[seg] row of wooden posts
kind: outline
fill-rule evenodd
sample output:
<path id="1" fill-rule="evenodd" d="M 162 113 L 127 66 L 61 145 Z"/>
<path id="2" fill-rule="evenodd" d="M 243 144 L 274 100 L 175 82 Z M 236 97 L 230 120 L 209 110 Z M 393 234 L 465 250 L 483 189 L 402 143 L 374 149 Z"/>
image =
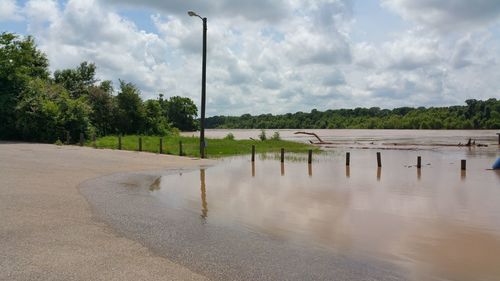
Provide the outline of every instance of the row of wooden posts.
<path id="1" fill-rule="evenodd" d="M 381 155 L 380 151 L 376 153 L 377 163 L 377 167 L 381 168 L 382 166 Z M 251 161 L 255 163 L 256 146 L 252 144 L 251 157 Z M 280 152 L 280 162 L 284 164 L 285 154 L 285 149 L 281 147 Z M 162 154 L 163 152 L 163 137 L 160 137 L 159 146 L 159 153 Z M 142 137 L 138 137 L 138 150 L 142 152 Z M 308 164 L 312 164 L 312 152 L 311 148 L 308 152 Z M 346 166 L 350 166 L 350 152 L 346 152 Z M 121 150 L 122 148 L 122 139 L 121 134 L 118 138 L 118 149 Z M 182 141 L 179 141 L 179 155 L 182 156 L 183 154 L 183 150 Z M 416 166 L 419 170 L 421 167 L 421 156 L 417 156 L 417 164 Z M 461 170 L 466 170 L 466 160 L 462 159 L 461 162 Z M 80 136 L 80 146 L 83 146 L 84 142 L 84 137 L 83 132 Z M 95 134 L 92 138 L 94 148 L 97 148 Z"/>
<path id="2" fill-rule="evenodd" d="M 380 168 L 382 167 L 381 153 L 377 151 L 376 155 L 377 161 L 377 167 Z M 280 163 L 284 163 L 285 156 L 285 152 L 284 148 L 281 148 L 280 155 Z M 416 164 L 417 169 L 421 169 L 422 165 L 421 156 L 417 156 L 417 166 Z M 255 163 L 255 145 L 252 145 L 252 150 L 251 161 Z M 312 164 L 312 150 L 308 150 L 308 164 Z M 350 166 L 350 152 L 346 152 L 346 166 Z M 461 160 L 461 170 L 466 170 L 466 160 L 462 159 L 464 160 Z"/>
<path id="3" fill-rule="evenodd" d="M 83 146 L 84 140 L 84 134 L 82 133 L 80 133 L 80 145 Z M 95 147 L 96 137 L 94 134 L 92 137 L 94 145 Z M 497 133 L 498 137 L 498 143 L 500 146 L 500 133 Z M 120 135 L 119 138 L 121 137 Z"/>
<path id="4" fill-rule="evenodd" d="M 163 137 L 160 137 L 159 142 L 159 153 L 163 155 L 164 149 L 163 141 Z M 120 134 L 118 137 L 118 144 L 117 146 L 118 150 L 122 150 L 122 137 Z M 179 155 L 182 156 L 184 155 L 183 150 L 183 146 L 182 141 L 179 141 Z M 142 151 L 142 137 L 138 137 L 138 151 Z M 83 133 L 81 134 L 80 135 L 80 143 L 79 141 L 80 146 L 83 146 L 85 141 Z M 92 136 L 93 147 L 97 149 L 96 139 L 95 135 Z"/>

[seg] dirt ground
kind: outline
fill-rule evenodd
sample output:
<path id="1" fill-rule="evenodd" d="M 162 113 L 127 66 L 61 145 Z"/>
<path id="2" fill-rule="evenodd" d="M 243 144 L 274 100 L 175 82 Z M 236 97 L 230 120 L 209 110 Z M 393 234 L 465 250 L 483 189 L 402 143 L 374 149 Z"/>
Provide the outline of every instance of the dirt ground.
<path id="1" fill-rule="evenodd" d="M 154 254 L 137 242 L 121 237 L 105 224 L 93 218 L 89 205 L 76 187 L 85 180 L 118 172 L 149 170 L 155 170 L 211 164 L 210 160 L 201 160 L 182 157 L 123 151 L 86 148 L 74 146 L 59 146 L 47 144 L 0 143 L 0 280 L 207 280 L 202 276 L 198 275 L 181 266 Z"/>

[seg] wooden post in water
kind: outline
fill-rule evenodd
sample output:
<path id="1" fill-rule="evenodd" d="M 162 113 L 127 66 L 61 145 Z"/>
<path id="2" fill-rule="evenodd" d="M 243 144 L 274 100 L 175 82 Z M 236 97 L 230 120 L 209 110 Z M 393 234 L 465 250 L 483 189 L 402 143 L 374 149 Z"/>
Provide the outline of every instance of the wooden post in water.
<path id="1" fill-rule="evenodd" d="M 377 165 L 380 169 L 382 167 L 381 160 L 381 153 L 379 152 L 377 152 Z"/>
<path id="2" fill-rule="evenodd" d="M 281 148 L 281 163 L 284 163 L 284 155 L 285 151 L 284 148 Z"/>
<path id="3" fill-rule="evenodd" d="M 122 136 L 121 135 L 122 134 L 118 135 L 118 149 L 121 150 L 122 148 Z"/>
<path id="4" fill-rule="evenodd" d="M 93 147 L 96 148 L 97 148 L 96 140 L 96 136 L 94 133 L 92 137 Z"/>
<path id="5" fill-rule="evenodd" d="M 163 137 L 160 137 L 159 149 L 159 153 L 162 154 L 163 152 Z"/>
<path id="6" fill-rule="evenodd" d="M 500 133 L 497 133 L 498 137 L 498 143 L 500 146 Z"/>
<path id="7" fill-rule="evenodd" d="M 418 156 L 417 159 L 417 168 L 420 169 L 421 167 L 421 156 Z"/>
<path id="8" fill-rule="evenodd" d="M 139 151 L 142 151 L 142 137 L 139 137 Z"/>
<path id="9" fill-rule="evenodd" d="M 251 161 L 254 162 L 255 162 L 255 145 L 252 145 L 252 150 Z"/>
<path id="10" fill-rule="evenodd" d="M 308 152 L 308 164 L 312 164 L 312 151 L 311 148 Z"/>
<path id="11" fill-rule="evenodd" d="M 84 134 L 82 133 L 80 133 L 80 146 L 83 146 L 84 142 Z"/>
<path id="12" fill-rule="evenodd" d="M 464 171 L 466 170 L 466 160 L 462 159 L 464 160 L 461 160 L 461 170 Z"/>
<path id="13" fill-rule="evenodd" d="M 179 141 L 179 156 L 182 156 L 183 154 L 182 141 Z"/>
<path id="14" fill-rule="evenodd" d="M 350 152 L 346 152 L 346 166 L 350 166 Z"/>
<path id="15" fill-rule="evenodd" d="M 208 206 L 206 198 L 206 192 L 205 173 L 205 169 L 200 169 L 200 175 L 201 191 L 202 209 L 202 213 L 201 217 L 204 219 L 208 218 L 207 217 L 208 211 Z"/>

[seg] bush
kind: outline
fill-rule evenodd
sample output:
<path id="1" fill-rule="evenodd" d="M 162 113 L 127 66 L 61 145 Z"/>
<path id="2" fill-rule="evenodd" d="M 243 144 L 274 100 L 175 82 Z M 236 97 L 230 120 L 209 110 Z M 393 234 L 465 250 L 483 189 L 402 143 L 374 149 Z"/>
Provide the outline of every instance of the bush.
<path id="1" fill-rule="evenodd" d="M 91 109 L 85 102 L 83 98 L 75 99 L 71 99 L 66 90 L 59 86 L 40 79 L 33 79 L 27 84 L 24 90 L 20 93 L 16 108 L 16 127 L 21 137 L 25 140 L 48 142 L 54 142 L 58 139 L 62 139 L 66 138 L 68 132 L 72 140 L 78 140 L 81 132 L 89 135 L 94 132 L 89 119 Z"/>
<path id="2" fill-rule="evenodd" d="M 281 140 L 281 138 L 279 132 L 274 132 L 273 137 L 272 135 L 271 140 L 277 140 L 275 141 Z"/>
<path id="3" fill-rule="evenodd" d="M 229 133 L 222 139 L 227 140 L 234 140 L 235 138 L 233 134 L 231 133 Z"/>
<path id="4" fill-rule="evenodd" d="M 259 133 L 259 138 L 261 141 L 265 141 L 267 138 L 266 133 L 264 129 L 262 129 L 260 135 Z"/>
<path id="5" fill-rule="evenodd" d="M 166 135 L 177 136 L 177 138 L 180 134 L 180 130 L 178 128 L 174 127 L 172 127 L 170 132 Z"/>

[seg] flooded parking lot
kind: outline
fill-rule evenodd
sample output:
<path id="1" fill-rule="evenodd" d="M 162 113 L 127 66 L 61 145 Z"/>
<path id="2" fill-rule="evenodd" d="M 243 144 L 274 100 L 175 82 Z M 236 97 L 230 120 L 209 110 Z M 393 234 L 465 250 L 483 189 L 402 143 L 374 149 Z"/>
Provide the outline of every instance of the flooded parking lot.
<path id="1" fill-rule="evenodd" d="M 345 166 L 345 149 L 337 149 L 313 156 L 313 165 L 307 165 L 307 155 L 286 154 L 284 165 L 280 163 L 278 154 L 259 155 L 253 164 L 248 157 L 224 158 L 217 165 L 199 169 L 116 176 L 107 180 L 107 189 L 90 184 L 83 190 L 100 215 L 127 236 L 139 240 L 159 252 L 201 273 L 216 279 L 235 280 L 276 279 L 302 280 L 307 279 L 328 280 L 335 276 L 345 276 L 344 280 L 357 280 L 367 278 L 371 280 L 500 280 L 500 172 L 488 170 L 498 154 L 497 147 L 483 148 L 447 148 L 428 150 L 381 150 L 382 167 L 377 169 L 376 150 L 350 149 L 350 166 Z M 460 171 L 460 159 L 467 159 L 467 171 Z M 417 156 L 422 156 L 422 169 L 416 169 Z"/>

